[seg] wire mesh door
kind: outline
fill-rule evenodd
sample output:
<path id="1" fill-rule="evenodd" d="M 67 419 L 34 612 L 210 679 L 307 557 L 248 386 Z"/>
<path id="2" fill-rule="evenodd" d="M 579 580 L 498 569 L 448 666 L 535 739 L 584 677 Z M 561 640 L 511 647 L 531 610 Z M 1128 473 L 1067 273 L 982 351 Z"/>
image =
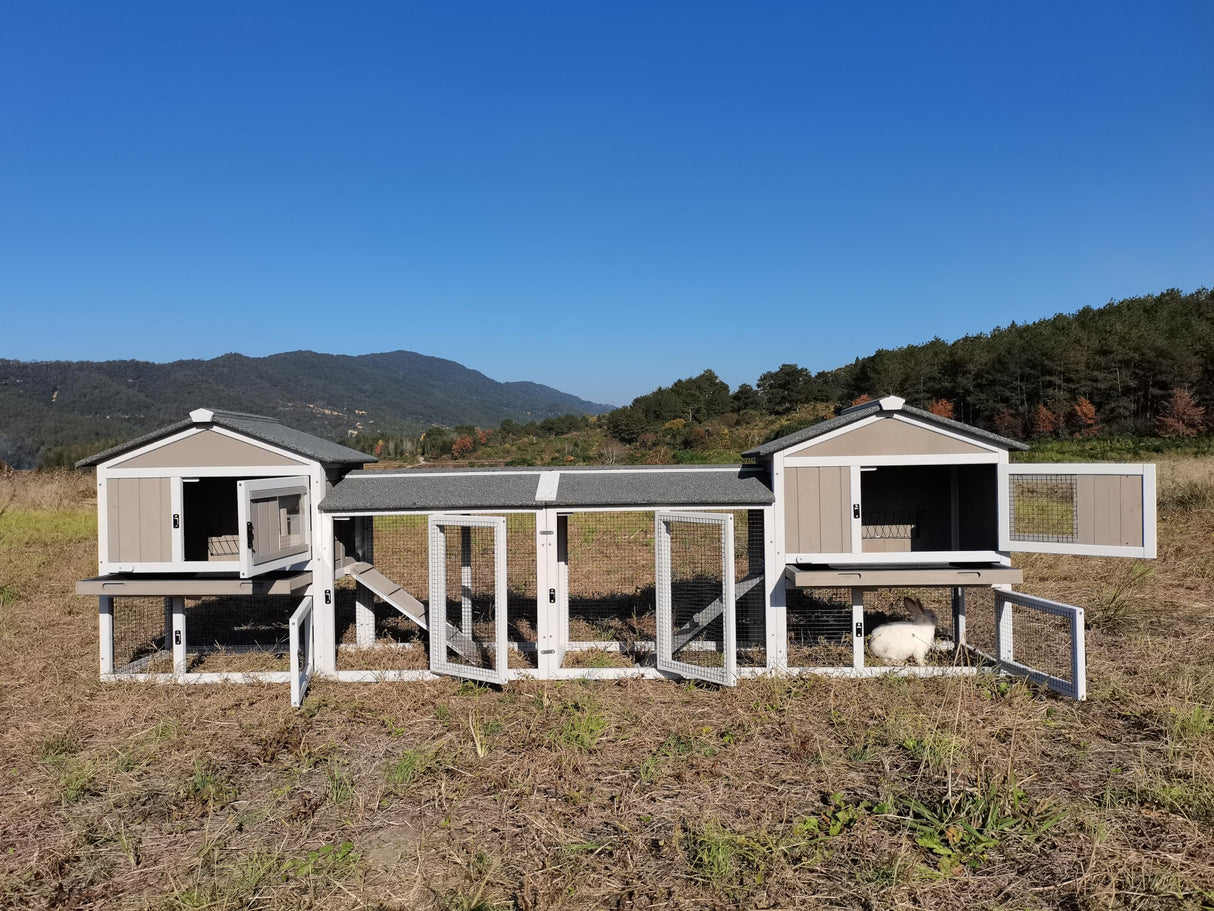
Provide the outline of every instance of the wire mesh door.
<path id="1" fill-rule="evenodd" d="M 314 671 L 314 650 L 312 596 L 303 599 L 289 621 L 290 641 L 290 673 L 291 703 L 293 707 L 300 707 Z"/>
<path id="2" fill-rule="evenodd" d="M 731 686 L 736 684 L 735 592 L 733 518 L 730 514 L 714 514 L 659 512 L 655 515 L 657 657 L 657 668 L 683 676 Z"/>
<path id="3" fill-rule="evenodd" d="M 507 631 L 506 520 L 502 518 L 434 515 L 429 518 L 430 557 L 428 615 L 431 647 L 430 665 L 433 672 L 500 684 L 505 683 L 507 664 Z"/>
<path id="4" fill-rule="evenodd" d="M 996 663 L 1001 670 L 1024 677 L 1076 700 L 1086 700 L 1086 655 L 1084 635 L 1084 612 L 1081 608 L 1021 593 L 995 589 L 991 622 L 983 625 L 981 614 L 976 617 L 978 624 L 967 624 L 967 638 L 972 649 L 980 655 Z"/>

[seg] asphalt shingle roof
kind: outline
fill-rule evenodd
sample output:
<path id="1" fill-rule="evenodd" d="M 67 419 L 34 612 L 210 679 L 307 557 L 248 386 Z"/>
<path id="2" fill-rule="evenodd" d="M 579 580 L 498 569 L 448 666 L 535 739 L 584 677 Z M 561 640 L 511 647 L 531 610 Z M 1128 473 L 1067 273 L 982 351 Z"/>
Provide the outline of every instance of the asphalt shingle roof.
<path id="1" fill-rule="evenodd" d="M 77 462 L 76 467 L 86 467 L 96 465 L 192 427 L 217 426 L 240 433 L 252 439 L 278 447 L 309 459 L 328 464 L 359 465 L 379 461 L 372 456 L 285 425 L 275 419 L 263 416 L 236 412 L 212 411 L 210 421 L 184 420 L 151 432 Z"/>
<path id="2" fill-rule="evenodd" d="M 775 502 L 765 472 L 752 466 L 725 466 L 545 469 L 540 468 L 452 471 L 433 470 L 353 471 L 338 482 L 319 506 L 323 512 L 346 513 L 422 510 L 426 511 L 559 508 L 761 506 Z"/>
<path id="3" fill-rule="evenodd" d="M 1028 445 L 985 430 L 908 405 L 903 405 L 896 411 L 883 411 L 881 400 L 874 400 L 863 405 L 848 409 L 840 415 L 753 448 L 743 453 L 744 458 L 764 458 L 880 413 L 895 414 L 901 412 L 928 423 L 979 439 L 1008 450 L 1028 450 Z"/>

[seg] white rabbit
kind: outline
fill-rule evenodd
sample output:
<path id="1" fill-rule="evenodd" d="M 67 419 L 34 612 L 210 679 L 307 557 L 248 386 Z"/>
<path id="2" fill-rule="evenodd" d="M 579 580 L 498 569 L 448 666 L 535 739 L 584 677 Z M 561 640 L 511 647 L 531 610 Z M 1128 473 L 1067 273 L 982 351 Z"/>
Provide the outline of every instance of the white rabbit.
<path id="1" fill-rule="evenodd" d="M 938 620 L 933 611 L 924 608 L 919 600 L 906 597 L 903 604 L 910 614 L 910 620 L 886 623 L 873 630 L 869 638 L 869 650 L 873 656 L 889 661 L 905 662 L 913 658 L 918 666 L 924 666 L 926 654 L 933 646 Z"/>

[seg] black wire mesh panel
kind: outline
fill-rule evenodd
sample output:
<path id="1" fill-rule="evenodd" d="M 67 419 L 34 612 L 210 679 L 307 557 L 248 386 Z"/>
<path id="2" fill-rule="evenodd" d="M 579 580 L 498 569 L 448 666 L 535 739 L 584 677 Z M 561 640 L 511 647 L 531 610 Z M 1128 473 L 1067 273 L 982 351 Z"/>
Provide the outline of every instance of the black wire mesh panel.
<path id="1" fill-rule="evenodd" d="M 428 610 L 431 650 L 431 668 L 436 672 L 453 674 L 490 682 L 503 682 L 506 663 L 506 521 L 500 518 L 430 517 L 430 602 Z"/>
<path id="2" fill-rule="evenodd" d="M 949 587 L 876 589 L 863 592 L 864 614 L 864 628 L 869 641 L 866 645 L 865 665 L 874 667 L 918 664 L 911 658 L 896 659 L 874 653 L 869 645 L 872 635 L 881 625 L 900 624 L 901 635 L 894 638 L 904 643 L 919 642 L 928 645 L 924 657 L 924 667 L 951 667 L 958 663 L 954 642 L 953 621 L 953 589 Z M 917 622 L 913 630 L 907 628 L 913 618 L 903 602 L 908 597 L 918 601 L 924 609 L 932 612 L 939 623 L 935 628 Z"/>
<path id="3" fill-rule="evenodd" d="M 507 586 L 508 666 L 512 668 L 535 668 L 538 660 L 536 518 L 534 513 L 505 514 L 507 563 L 506 582 Z"/>
<path id="4" fill-rule="evenodd" d="M 423 603 L 428 602 L 429 576 L 429 545 L 427 515 L 378 515 L 373 517 L 373 564 L 378 571 Z"/>
<path id="5" fill-rule="evenodd" d="M 746 667 L 765 667 L 767 662 L 767 596 L 765 572 L 765 540 L 762 510 L 734 511 L 736 636 L 738 665 Z"/>
<path id="6" fill-rule="evenodd" d="M 786 593 L 787 643 L 787 665 L 791 668 L 836 667 L 850 667 L 854 664 L 851 590 L 846 588 L 829 588 L 799 589 L 789 588 Z"/>
<path id="7" fill-rule="evenodd" d="M 565 667 L 630 667 L 640 664 L 652 664 L 656 629 L 654 591 L 654 513 L 641 511 L 577 513 L 563 517 L 565 552 L 561 555 L 568 600 L 567 634 L 563 663 Z"/>
<path id="8" fill-rule="evenodd" d="M 1072 543 L 1079 541 L 1078 502 L 1078 479 L 1076 475 L 1058 474 L 1041 474 L 1019 475 L 1012 473 L 1009 477 L 1010 494 L 1009 507 L 1011 539 L 1017 541 Z"/>
<path id="9" fill-rule="evenodd" d="M 734 609 L 734 546 L 732 517 L 728 514 L 708 515 L 658 513 L 657 600 L 658 667 L 723 684 L 734 684 L 736 674 Z"/>
<path id="10" fill-rule="evenodd" d="M 1005 667 L 1014 671 L 1020 669 L 1038 675 L 1037 680 L 1066 695 L 1082 699 L 1086 684 L 1086 658 L 1083 646 L 1082 612 L 1077 608 L 1011 592 L 1000 593 L 988 589 L 967 591 L 967 643 L 993 664 L 1001 659 Z M 996 605 L 1000 599 L 1007 603 L 1001 617 Z"/>
<path id="11" fill-rule="evenodd" d="M 113 643 L 114 671 L 115 675 L 145 673 L 169 673 L 173 671 L 172 656 L 168 649 L 167 625 L 171 630 L 171 614 L 166 618 L 165 599 L 158 597 L 120 597 L 113 600 Z"/>
<path id="12" fill-rule="evenodd" d="M 336 581 L 334 594 L 335 600 L 336 633 L 338 642 L 337 666 L 339 670 L 427 670 L 429 666 L 427 633 L 406 615 L 365 588 L 357 586 L 353 577 L 344 577 Z M 356 604 L 358 600 L 373 613 L 373 645 L 365 648 L 358 647 Z"/>
<path id="13" fill-rule="evenodd" d="M 185 620 L 188 662 L 186 672 L 252 672 L 289 670 L 290 646 L 289 619 L 301 602 L 298 596 L 236 596 L 221 598 L 207 598 L 186 602 Z"/>

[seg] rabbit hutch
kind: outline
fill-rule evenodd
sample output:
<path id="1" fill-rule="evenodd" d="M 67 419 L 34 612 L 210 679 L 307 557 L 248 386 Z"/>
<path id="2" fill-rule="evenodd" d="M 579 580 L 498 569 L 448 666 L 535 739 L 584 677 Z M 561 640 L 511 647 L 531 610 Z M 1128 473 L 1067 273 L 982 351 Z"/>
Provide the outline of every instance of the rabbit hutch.
<path id="1" fill-rule="evenodd" d="M 973 673 L 983 668 L 1021 674 L 1075 698 L 1084 698 L 1083 610 L 1013 591 L 1023 575 L 1011 566 L 1012 551 L 1154 557 L 1154 466 L 1010 463 L 1008 454 L 1023 444 L 915 408 L 889 396 L 746 452 L 743 466 L 363 470 L 369 456 L 257 416 L 202 410 L 176 424 L 80 462 L 97 470 L 100 574 L 77 584 L 78 593 L 99 597 L 102 678 L 187 682 L 257 680 L 287 683 L 298 706 L 313 674 L 345 681 L 416 680 L 442 673 L 499 685 L 519 677 L 672 677 L 732 685 L 742 676 L 772 672 L 809 672 L 844 675 Z M 909 665 L 866 655 L 866 634 L 881 624 L 902 623 L 885 634 L 910 632 L 900 606 L 911 598 L 925 607 L 914 634 L 931 638 Z M 929 611 L 942 620 L 923 627 Z"/>

